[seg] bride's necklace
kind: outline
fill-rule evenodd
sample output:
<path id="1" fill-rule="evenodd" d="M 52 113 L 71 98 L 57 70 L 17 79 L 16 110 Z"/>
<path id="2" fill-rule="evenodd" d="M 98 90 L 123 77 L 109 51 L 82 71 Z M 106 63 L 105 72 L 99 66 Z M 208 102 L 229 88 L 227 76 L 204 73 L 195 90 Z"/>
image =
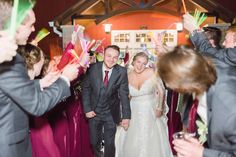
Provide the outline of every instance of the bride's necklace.
<path id="1" fill-rule="evenodd" d="M 135 89 L 136 87 L 139 91 L 145 81 L 144 80 L 144 79 L 141 73 L 140 74 L 135 72 L 134 70 L 134 76 L 133 81 L 134 79 L 133 84 L 135 85 Z"/>
<path id="2" fill-rule="evenodd" d="M 134 70 L 134 73 L 135 77 L 140 78 L 142 77 L 142 74 L 140 73 L 136 73 Z"/>

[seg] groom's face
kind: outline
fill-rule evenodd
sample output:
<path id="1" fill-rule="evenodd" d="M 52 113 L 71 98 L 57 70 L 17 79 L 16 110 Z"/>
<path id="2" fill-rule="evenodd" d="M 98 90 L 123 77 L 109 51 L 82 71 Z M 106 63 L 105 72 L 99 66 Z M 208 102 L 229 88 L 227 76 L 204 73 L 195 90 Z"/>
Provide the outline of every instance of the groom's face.
<path id="1" fill-rule="evenodd" d="M 104 54 L 104 63 L 107 69 L 111 69 L 115 64 L 116 66 L 116 64 L 118 60 L 119 55 L 119 51 L 116 50 L 112 48 L 108 48 L 108 50 L 107 48 Z"/>

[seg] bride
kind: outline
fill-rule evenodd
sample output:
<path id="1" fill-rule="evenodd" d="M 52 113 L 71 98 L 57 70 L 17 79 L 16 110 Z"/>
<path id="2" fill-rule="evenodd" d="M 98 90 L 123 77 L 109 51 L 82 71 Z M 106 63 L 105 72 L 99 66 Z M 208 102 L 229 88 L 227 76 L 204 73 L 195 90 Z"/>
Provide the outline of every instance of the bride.
<path id="1" fill-rule="evenodd" d="M 173 157 L 171 150 L 167 134 L 167 120 L 166 116 L 167 106 L 164 106 L 164 88 L 160 79 L 156 77 L 156 75 L 152 69 L 145 67 L 148 62 L 148 57 L 145 53 L 141 52 L 134 56 L 132 64 L 134 69 L 128 74 L 130 95 L 131 101 L 130 101 L 132 116 L 128 130 L 126 132 L 121 126 L 118 130 L 116 136 L 116 157 Z"/>

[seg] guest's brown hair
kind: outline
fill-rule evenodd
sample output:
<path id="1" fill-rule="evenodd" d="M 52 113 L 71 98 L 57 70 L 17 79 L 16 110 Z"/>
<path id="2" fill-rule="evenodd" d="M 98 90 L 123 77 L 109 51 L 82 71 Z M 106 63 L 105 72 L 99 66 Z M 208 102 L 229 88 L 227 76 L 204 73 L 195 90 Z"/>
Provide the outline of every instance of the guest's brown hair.
<path id="1" fill-rule="evenodd" d="M 205 32 L 206 37 L 210 40 L 213 40 L 214 44 L 217 48 L 220 48 L 221 34 L 221 30 L 219 28 L 213 27 L 203 27 L 203 29 Z"/>
<path id="2" fill-rule="evenodd" d="M 181 47 L 176 47 L 173 51 L 165 54 L 161 57 L 158 63 L 158 71 L 161 78 L 165 83 L 167 87 L 168 87 L 178 92 L 183 93 L 194 93 L 198 94 L 203 93 L 203 92 L 208 90 L 211 85 L 215 83 L 217 77 L 216 76 L 216 72 L 214 67 L 213 64 L 197 52 L 190 48 L 188 48 L 184 46 L 179 46 Z"/>

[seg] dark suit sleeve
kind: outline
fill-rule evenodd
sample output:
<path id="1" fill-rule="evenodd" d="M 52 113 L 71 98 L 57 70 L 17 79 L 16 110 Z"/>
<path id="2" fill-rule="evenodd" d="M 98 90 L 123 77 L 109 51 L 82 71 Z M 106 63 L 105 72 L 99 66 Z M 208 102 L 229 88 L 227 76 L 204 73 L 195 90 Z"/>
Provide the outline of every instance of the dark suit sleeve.
<path id="1" fill-rule="evenodd" d="M 82 98 L 84 110 L 84 114 L 85 113 L 92 111 L 91 106 L 90 98 L 91 94 L 91 85 L 90 80 L 89 76 L 90 78 L 91 69 L 89 68 L 86 72 L 85 77 L 83 81 L 82 94 Z"/>
<path id="2" fill-rule="evenodd" d="M 208 40 L 203 33 L 204 32 L 198 32 L 194 31 L 190 36 L 190 38 L 192 42 L 201 53 L 208 56 L 219 59 L 220 60 L 230 65 L 235 66 L 236 66 L 236 48 L 229 48 L 217 49 L 212 47 Z"/>
<path id="3" fill-rule="evenodd" d="M 228 151 L 228 152 L 218 150 L 210 149 L 204 149 L 203 156 L 204 157 L 236 157 L 236 123 L 235 125 L 236 119 L 236 114 L 235 112 L 230 114 L 222 127 L 225 129 L 224 134 L 226 135 L 224 135 L 227 139 L 227 144 L 231 145 Z"/>
<path id="4" fill-rule="evenodd" d="M 15 102 L 18 106 L 30 114 L 39 116 L 40 115 L 44 114 L 45 112 L 49 110 L 53 107 L 63 98 L 70 96 L 70 90 L 67 84 L 64 80 L 59 79 L 51 86 L 43 91 L 41 91 L 40 87 L 39 82 L 38 80 L 34 81 L 29 79 L 28 75 L 24 66 L 23 62 L 19 62 L 15 63 L 14 62 L 10 62 L 5 64 L 0 65 L 0 87 L 1 91 L 6 95 L 0 99 L 4 101 L 7 103 L 11 101 Z"/>
<path id="5" fill-rule="evenodd" d="M 120 102 L 121 100 L 122 110 L 122 119 L 131 119 L 131 113 L 130 106 L 130 102 L 128 97 L 129 93 L 128 83 L 127 70 L 125 68 L 121 68 L 123 69 L 121 76 L 121 84 L 119 88 Z"/>

